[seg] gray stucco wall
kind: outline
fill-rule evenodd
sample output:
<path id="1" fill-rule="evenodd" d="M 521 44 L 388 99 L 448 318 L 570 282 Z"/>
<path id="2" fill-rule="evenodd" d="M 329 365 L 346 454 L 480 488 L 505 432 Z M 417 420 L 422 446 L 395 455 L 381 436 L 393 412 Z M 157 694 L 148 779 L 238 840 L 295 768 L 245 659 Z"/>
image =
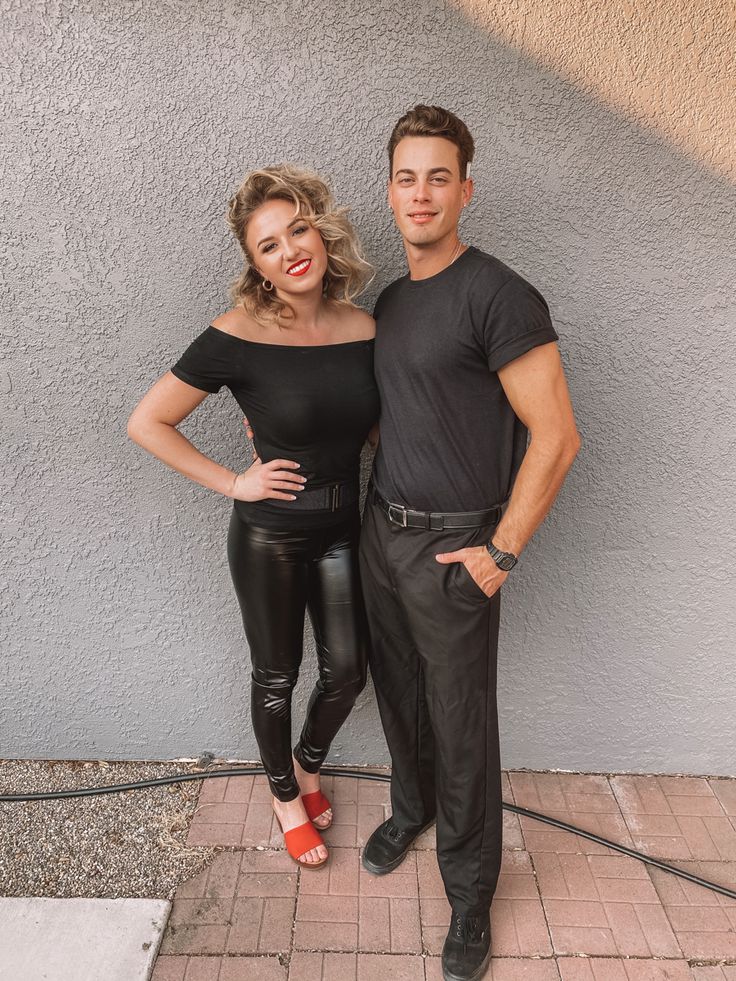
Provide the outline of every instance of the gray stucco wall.
<path id="1" fill-rule="evenodd" d="M 463 237 L 514 266 L 544 293 L 553 311 L 584 445 L 556 506 L 504 588 L 498 689 L 505 767 L 736 774 L 734 706 L 734 442 L 734 187 L 662 140 L 516 53 L 443 2 L 233 3 L 2 2 L 8 71 L 3 78 L 3 352 L 0 380 L 3 457 L 1 757 L 125 759 L 193 757 L 206 750 L 227 758 L 256 758 L 249 719 L 248 654 L 224 554 L 230 502 L 179 477 L 126 439 L 126 418 L 137 400 L 194 336 L 227 305 L 226 286 L 241 261 L 222 219 L 227 199 L 247 168 L 285 160 L 303 163 L 325 174 L 351 213 L 378 273 L 364 306 L 404 268 L 402 248 L 384 200 L 385 142 L 394 119 L 416 101 L 440 102 L 462 114 L 477 138 L 476 197 L 463 218 Z M 237 406 L 226 391 L 209 399 L 185 424 L 186 435 L 215 459 L 242 470 L 248 461 Z M 384 762 L 386 752 L 370 687 L 333 747 L 334 762 Z M 309 644 L 294 717 L 301 718 L 315 667 Z"/>

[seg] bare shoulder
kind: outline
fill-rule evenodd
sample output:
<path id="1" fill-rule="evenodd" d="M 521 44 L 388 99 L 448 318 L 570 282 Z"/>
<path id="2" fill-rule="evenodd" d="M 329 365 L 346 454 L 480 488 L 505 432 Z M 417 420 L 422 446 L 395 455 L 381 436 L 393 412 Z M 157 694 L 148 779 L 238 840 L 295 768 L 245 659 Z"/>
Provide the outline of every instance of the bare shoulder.
<path id="1" fill-rule="evenodd" d="M 365 311 L 358 307 L 352 307 L 345 311 L 344 307 L 341 316 L 341 320 L 340 329 L 342 334 L 346 335 L 348 340 L 357 340 L 370 339 L 374 338 L 376 333 L 375 322 L 372 316 Z"/>
<path id="2" fill-rule="evenodd" d="M 211 321 L 212 326 L 221 331 L 246 339 L 256 336 L 258 331 L 259 327 L 253 319 L 242 306 L 231 309 L 218 316 Z"/>

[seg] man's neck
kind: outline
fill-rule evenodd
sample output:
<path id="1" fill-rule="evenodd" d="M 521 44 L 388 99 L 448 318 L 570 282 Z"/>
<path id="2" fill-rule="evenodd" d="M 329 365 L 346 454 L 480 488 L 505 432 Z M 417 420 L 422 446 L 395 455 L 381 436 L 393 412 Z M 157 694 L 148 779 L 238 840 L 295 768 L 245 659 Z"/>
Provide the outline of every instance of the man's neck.
<path id="1" fill-rule="evenodd" d="M 410 277 L 413 280 L 421 280 L 434 276 L 453 263 L 468 247 L 460 242 L 456 233 L 439 241 L 426 245 L 416 245 L 404 240 Z"/>

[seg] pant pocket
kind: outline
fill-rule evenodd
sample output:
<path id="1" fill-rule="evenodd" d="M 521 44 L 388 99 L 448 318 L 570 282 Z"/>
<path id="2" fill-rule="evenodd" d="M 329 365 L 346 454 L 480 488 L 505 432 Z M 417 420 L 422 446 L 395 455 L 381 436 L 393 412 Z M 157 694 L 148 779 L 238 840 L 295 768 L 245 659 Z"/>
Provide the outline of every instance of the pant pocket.
<path id="1" fill-rule="evenodd" d="M 455 567 L 454 582 L 457 590 L 463 596 L 476 602 L 482 602 L 486 601 L 490 598 L 483 590 L 475 580 L 470 573 L 463 562 L 456 562 Z"/>

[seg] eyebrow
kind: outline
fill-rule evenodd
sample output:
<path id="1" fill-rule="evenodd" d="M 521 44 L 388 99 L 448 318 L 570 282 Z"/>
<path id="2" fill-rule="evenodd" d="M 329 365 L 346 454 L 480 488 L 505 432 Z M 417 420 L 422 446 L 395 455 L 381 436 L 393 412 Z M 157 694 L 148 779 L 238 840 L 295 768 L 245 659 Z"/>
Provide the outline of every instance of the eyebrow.
<path id="1" fill-rule="evenodd" d="M 299 222 L 304 220 L 302 216 L 296 216 L 287 226 L 287 228 L 291 228 L 295 224 Z M 261 244 L 275 237 L 273 236 L 266 236 L 257 243 L 257 249 Z"/>
<path id="2" fill-rule="evenodd" d="M 443 167 L 436 167 L 431 169 L 427 172 L 430 176 L 437 173 L 446 173 L 452 176 L 452 172 L 449 168 Z M 406 174 L 414 176 L 416 172 L 408 168 L 403 168 L 395 171 L 395 176 L 401 174 Z"/>

